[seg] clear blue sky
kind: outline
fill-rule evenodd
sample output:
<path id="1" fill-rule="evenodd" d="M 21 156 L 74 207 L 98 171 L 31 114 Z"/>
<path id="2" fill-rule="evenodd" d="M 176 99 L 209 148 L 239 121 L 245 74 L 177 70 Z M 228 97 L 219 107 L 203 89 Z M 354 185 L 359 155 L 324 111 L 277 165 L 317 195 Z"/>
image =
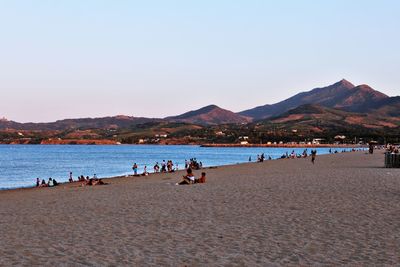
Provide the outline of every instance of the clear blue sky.
<path id="1" fill-rule="evenodd" d="M 64 118 L 93 117 L 122 114 L 137 116 L 162 117 L 181 113 L 213 103 L 236 112 L 256 106 L 279 101 L 301 91 L 331 84 L 345 78 L 356 84 L 365 83 L 389 95 L 400 95 L 400 1 L 394 0 L 369 1 L 365 0 L 304 1 L 206 0 L 191 1 L 65 0 L 0 0 L 0 115 L 16 121 L 51 121 Z"/>

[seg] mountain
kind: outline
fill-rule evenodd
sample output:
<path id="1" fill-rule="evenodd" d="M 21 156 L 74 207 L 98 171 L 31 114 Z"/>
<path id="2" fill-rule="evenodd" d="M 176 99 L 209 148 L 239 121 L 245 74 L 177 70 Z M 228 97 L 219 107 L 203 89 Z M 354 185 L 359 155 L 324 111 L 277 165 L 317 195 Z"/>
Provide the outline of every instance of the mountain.
<path id="1" fill-rule="evenodd" d="M 245 116 L 240 115 L 228 110 L 219 107 L 215 105 L 210 105 L 205 107 L 176 116 L 164 118 L 169 121 L 189 123 L 193 124 L 206 125 L 231 124 L 236 124 L 247 123 L 251 121 L 251 119 Z"/>
<path id="2" fill-rule="evenodd" d="M 339 132 L 347 131 L 354 129 L 363 129 L 367 130 L 374 129 L 395 128 L 400 126 L 400 120 L 390 117 L 383 117 L 367 114 L 356 113 L 332 108 L 328 108 L 318 105 L 306 104 L 290 110 L 278 116 L 267 119 L 264 122 L 268 123 L 285 125 L 286 128 L 295 129 L 301 129 L 314 132 L 320 132 L 329 130 Z"/>
<path id="3" fill-rule="evenodd" d="M 151 119 L 147 118 L 137 117 L 124 116 L 120 115 L 120 116 L 97 118 L 68 119 L 47 123 L 20 123 L 12 121 L 0 121 L 0 130 L 10 129 L 21 130 L 37 131 L 46 130 L 61 130 L 84 129 L 97 129 L 120 128 L 128 128 L 140 124 L 152 122 L 159 122 L 163 119 Z"/>
<path id="4" fill-rule="evenodd" d="M 305 104 L 316 104 L 324 107 L 333 108 L 337 108 L 357 112 L 369 105 L 376 102 L 389 98 L 388 96 L 378 91 L 377 91 L 366 85 L 355 86 L 347 80 L 344 79 L 334 84 L 326 87 L 316 88 L 310 91 L 300 93 L 283 101 L 270 105 L 266 105 L 243 111 L 238 114 L 258 120 L 280 115 L 281 114 L 289 110 Z"/>

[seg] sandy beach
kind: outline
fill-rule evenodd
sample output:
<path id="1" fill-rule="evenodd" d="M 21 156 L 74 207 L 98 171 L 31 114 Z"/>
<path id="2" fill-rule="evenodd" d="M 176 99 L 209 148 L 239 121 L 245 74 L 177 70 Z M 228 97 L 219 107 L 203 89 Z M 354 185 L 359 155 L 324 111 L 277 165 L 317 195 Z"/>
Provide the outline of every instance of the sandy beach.
<path id="1" fill-rule="evenodd" d="M 245 164 L 207 169 L 207 183 L 187 186 L 175 186 L 183 173 L 161 174 L 145 177 L 132 177 L 106 180 L 111 185 L 79 187 L 75 184 L 50 188 L 0 191 L 0 265 L 49 266 L 245 266 L 306 265 L 396 265 L 400 263 L 400 169 L 383 169 L 383 151 L 377 151 L 373 156 L 360 152 L 318 156 L 314 166 L 309 159 L 289 159 Z M 196 176 L 200 176 L 200 171 L 195 171 Z"/>

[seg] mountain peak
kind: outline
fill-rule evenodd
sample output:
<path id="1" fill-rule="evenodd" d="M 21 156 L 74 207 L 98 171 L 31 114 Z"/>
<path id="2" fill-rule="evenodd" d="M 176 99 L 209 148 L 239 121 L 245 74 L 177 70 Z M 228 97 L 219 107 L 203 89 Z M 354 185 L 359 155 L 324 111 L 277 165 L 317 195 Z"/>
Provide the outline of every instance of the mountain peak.
<path id="1" fill-rule="evenodd" d="M 343 79 L 334 84 L 334 86 L 339 86 L 351 89 L 355 87 L 355 85 L 348 81 L 349 80 Z"/>
<path id="2" fill-rule="evenodd" d="M 199 109 L 198 111 L 205 112 L 206 112 L 216 109 L 223 109 L 218 106 L 214 104 L 210 104 L 212 105 L 209 105 Z"/>

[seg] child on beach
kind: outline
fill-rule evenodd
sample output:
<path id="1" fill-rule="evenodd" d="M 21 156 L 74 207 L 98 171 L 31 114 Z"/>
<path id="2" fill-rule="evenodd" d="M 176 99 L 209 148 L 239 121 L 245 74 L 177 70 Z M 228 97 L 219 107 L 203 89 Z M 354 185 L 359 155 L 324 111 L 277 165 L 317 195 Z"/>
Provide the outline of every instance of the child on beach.
<path id="1" fill-rule="evenodd" d="M 196 183 L 205 183 L 206 181 L 206 174 L 207 173 L 203 172 L 202 171 L 201 176 L 200 178 L 196 180 Z"/>

